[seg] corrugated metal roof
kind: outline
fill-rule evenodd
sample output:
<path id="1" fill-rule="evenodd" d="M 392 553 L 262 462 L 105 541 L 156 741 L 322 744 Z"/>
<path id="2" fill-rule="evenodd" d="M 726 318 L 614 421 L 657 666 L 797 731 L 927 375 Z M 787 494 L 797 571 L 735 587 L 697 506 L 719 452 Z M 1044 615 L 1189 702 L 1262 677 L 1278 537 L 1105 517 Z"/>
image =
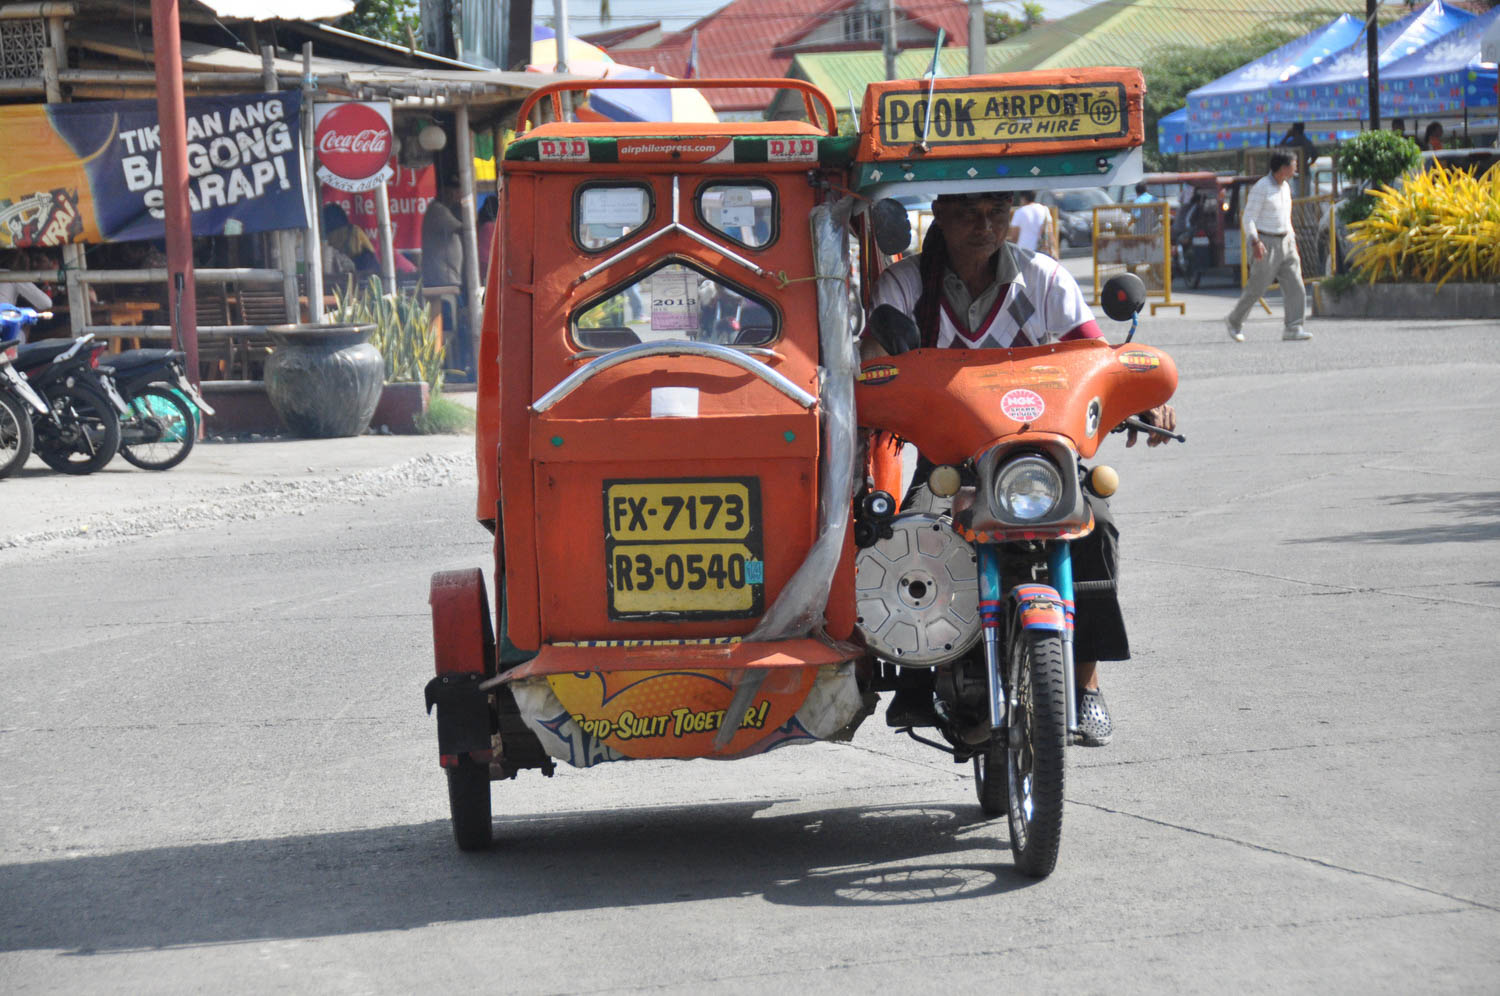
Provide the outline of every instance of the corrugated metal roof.
<path id="1" fill-rule="evenodd" d="M 1324 20 L 1344 11 L 1363 12 L 1363 5 L 1344 0 L 1259 0 L 1251 7 L 1242 0 L 1137 0 L 1128 4 L 1101 3 L 1066 18 L 1040 25 L 1011 42 L 991 47 L 991 71 L 1070 68 L 1094 65 L 1144 66 L 1155 51 L 1172 45 L 1205 46 L 1250 34 L 1264 25 L 1284 25 L 1299 15 L 1317 12 Z"/>
<path id="2" fill-rule="evenodd" d="M 795 56 L 787 76 L 808 80 L 828 95 L 837 111 L 849 111 L 851 94 L 856 108 L 862 102 L 867 83 L 885 79 L 884 57 L 882 52 L 844 52 L 840 53 L 806 53 Z M 922 77 L 931 63 L 931 50 L 908 49 L 897 54 L 897 78 L 912 79 Z M 966 75 L 968 71 L 967 47 L 948 46 L 942 50 L 939 60 L 940 76 L 947 77 Z"/>
<path id="3" fill-rule="evenodd" d="M 829 0 L 821 4 L 804 0 L 736 0 L 652 48 L 610 50 L 611 56 L 620 62 L 676 76 L 683 76 L 694 29 L 698 31 L 699 77 L 731 78 L 786 77 L 795 53 L 776 54 L 777 50 L 806 35 L 812 27 L 852 6 L 855 0 Z M 967 44 L 967 5 L 961 0 L 896 0 L 897 7 L 911 19 L 944 29 L 953 44 Z M 734 88 L 704 92 L 716 111 L 762 110 L 771 102 L 773 89 Z"/>

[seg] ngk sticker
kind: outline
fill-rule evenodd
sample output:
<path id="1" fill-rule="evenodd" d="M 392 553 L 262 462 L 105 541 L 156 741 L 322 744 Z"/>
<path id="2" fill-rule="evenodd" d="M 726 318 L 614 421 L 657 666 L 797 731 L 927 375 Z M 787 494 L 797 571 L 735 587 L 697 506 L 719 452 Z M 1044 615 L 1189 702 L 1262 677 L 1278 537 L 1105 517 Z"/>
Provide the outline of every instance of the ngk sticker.
<path id="1" fill-rule="evenodd" d="M 770 162 L 817 162 L 817 140 L 808 138 L 788 139 L 768 139 L 767 155 Z"/>
<path id="2" fill-rule="evenodd" d="M 538 157 L 544 161 L 589 161 L 589 155 L 588 146 L 586 140 L 543 140 L 539 141 Z"/>
<path id="3" fill-rule="evenodd" d="M 1008 392 L 1001 398 L 1000 405 L 1002 413 L 1012 420 L 1024 423 L 1032 422 L 1041 416 L 1045 410 L 1045 404 L 1041 396 L 1032 391 L 1024 389 L 1015 389 Z"/>

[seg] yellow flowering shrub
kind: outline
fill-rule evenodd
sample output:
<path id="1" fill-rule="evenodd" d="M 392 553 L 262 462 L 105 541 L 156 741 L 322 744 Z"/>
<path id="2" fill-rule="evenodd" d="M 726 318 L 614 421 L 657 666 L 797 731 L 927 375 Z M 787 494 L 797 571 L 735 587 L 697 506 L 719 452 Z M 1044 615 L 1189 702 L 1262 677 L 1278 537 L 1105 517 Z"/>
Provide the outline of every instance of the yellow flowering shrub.
<path id="1" fill-rule="evenodd" d="M 1500 166 L 1480 177 L 1435 163 L 1431 170 L 1407 176 L 1400 189 L 1372 189 L 1376 204 L 1367 218 L 1349 225 L 1350 238 L 1357 248 L 1350 261 L 1357 272 L 1371 283 L 1381 280 L 1437 283 L 1500 281 Z"/>

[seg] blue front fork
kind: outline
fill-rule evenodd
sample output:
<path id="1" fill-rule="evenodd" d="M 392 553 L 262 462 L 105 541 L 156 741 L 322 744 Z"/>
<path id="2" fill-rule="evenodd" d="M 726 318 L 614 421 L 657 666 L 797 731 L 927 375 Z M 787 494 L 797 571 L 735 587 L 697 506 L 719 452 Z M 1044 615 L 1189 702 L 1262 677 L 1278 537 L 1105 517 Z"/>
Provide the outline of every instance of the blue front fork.
<path id="1" fill-rule="evenodd" d="M 1009 727 L 1009 696 L 1005 685 L 1002 638 L 1002 612 L 1006 610 L 1005 590 L 995 546 L 985 544 L 978 547 L 980 611 L 983 630 L 983 645 L 990 701 L 991 728 L 996 730 Z M 1056 541 L 1048 545 L 1048 559 L 1051 582 L 1063 607 L 1065 625 L 1062 631 L 1066 704 L 1069 734 L 1077 733 L 1077 693 L 1074 669 L 1073 627 L 1074 617 L 1074 589 L 1070 545 L 1065 541 Z"/>

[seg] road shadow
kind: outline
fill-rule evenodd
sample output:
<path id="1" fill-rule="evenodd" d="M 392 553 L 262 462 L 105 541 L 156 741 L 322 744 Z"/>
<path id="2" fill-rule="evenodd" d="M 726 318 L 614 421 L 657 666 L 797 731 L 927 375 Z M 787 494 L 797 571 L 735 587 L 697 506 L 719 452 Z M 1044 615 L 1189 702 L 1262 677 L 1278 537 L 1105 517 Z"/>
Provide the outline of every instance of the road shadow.
<path id="1" fill-rule="evenodd" d="M 1387 496 L 1384 500 L 1387 505 L 1420 507 L 1443 518 L 1404 528 L 1319 536 L 1286 541 L 1295 544 L 1340 543 L 1374 543 L 1415 544 L 1483 541 L 1500 539 L 1500 492 L 1477 492 L 1421 493 Z"/>
<path id="2" fill-rule="evenodd" d="M 0 951 L 61 950 L 74 954 L 403 930 L 444 921 L 464 921 L 756 895 L 772 902 L 805 907 L 845 907 L 961 901 L 1004 893 L 1033 883 L 1013 870 L 1005 822 L 985 820 L 976 806 L 856 807 L 790 815 L 756 816 L 775 803 L 761 801 L 496 819 L 496 847 L 485 853 L 457 852 L 447 821 L 336 832 L 159 848 L 0 866 Z M 990 852 L 974 863 L 974 850 Z"/>

